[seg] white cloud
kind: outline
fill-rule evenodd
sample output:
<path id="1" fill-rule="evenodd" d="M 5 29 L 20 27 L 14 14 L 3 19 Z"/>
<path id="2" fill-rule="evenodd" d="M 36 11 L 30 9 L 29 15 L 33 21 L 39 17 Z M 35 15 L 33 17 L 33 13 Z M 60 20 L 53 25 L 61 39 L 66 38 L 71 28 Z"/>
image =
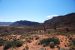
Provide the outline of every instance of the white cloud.
<path id="1" fill-rule="evenodd" d="M 56 16 L 60 16 L 58 15 L 50 15 L 46 17 L 48 18 L 46 19 L 50 19 Z"/>

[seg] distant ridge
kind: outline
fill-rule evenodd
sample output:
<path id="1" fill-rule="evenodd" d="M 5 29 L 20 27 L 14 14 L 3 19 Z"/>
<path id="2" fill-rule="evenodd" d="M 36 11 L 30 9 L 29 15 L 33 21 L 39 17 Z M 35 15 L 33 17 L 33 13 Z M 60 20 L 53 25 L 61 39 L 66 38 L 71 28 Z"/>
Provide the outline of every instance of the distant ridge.
<path id="1" fill-rule="evenodd" d="M 8 26 L 14 22 L 0 22 L 0 26 Z"/>
<path id="2" fill-rule="evenodd" d="M 19 20 L 21 21 L 17 21 L 11 24 L 10 26 L 36 26 L 41 24 L 37 22 L 35 22 L 23 20 Z"/>
<path id="3" fill-rule="evenodd" d="M 45 26 L 52 27 L 54 27 L 56 24 L 56 27 L 67 27 L 65 26 L 70 27 L 75 27 L 75 13 L 70 13 L 66 15 L 53 17 L 52 19 L 47 20 L 44 22 Z"/>
<path id="4" fill-rule="evenodd" d="M 45 26 L 47 28 L 53 28 L 54 26 L 59 27 L 67 27 L 65 26 L 70 27 L 75 27 L 75 13 L 70 13 L 65 15 L 53 17 L 54 18 L 46 20 L 44 23 L 35 22 L 24 20 L 22 20 L 14 22 L 0 22 L 0 26 L 38 26 L 38 28 L 41 24 L 41 26 Z"/>

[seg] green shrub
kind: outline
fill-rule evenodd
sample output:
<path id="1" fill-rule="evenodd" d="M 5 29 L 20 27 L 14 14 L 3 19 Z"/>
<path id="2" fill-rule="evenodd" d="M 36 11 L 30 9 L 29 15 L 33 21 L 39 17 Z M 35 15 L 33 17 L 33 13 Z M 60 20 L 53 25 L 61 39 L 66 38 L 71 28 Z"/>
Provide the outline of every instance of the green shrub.
<path id="1" fill-rule="evenodd" d="M 55 43 L 53 44 L 56 45 L 60 44 L 60 42 L 58 38 L 49 38 L 41 40 L 39 44 L 46 46 L 49 46 L 50 42 L 51 42 Z"/>
<path id="2" fill-rule="evenodd" d="M 13 47 L 13 48 L 22 46 L 23 42 L 19 40 L 15 40 L 11 41 L 7 41 L 4 46 L 4 50 L 9 48 Z"/>
<path id="3" fill-rule="evenodd" d="M 70 41 L 71 39 L 70 44 L 71 46 L 75 46 L 75 39 L 72 39 L 71 37 Z"/>
<path id="4" fill-rule="evenodd" d="M 11 41 L 6 41 L 4 46 L 4 50 L 6 50 L 10 48 L 11 47 L 12 47 Z"/>
<path id="5" fill-rule="evenodd" d="M 72 40 L 72 45 L 75 46 L 75 39 Z"/>
<path id="6" fill-rule="evenodd" d="M 0 39 L 0 46 L 4 45 L 5 39 L 4 41 L 1 37 Z"/>
<path id="7" fill-rule="evenodd" d="M 70 43 L 70 50 L 75 50 L 75 39 L 69 39 L 71 40 Z"/>
<path id="8" fill-rule="evenodd" d="M 49 32 L 48 30 L 48 34 L 51 34 L 50 30 Z"/>

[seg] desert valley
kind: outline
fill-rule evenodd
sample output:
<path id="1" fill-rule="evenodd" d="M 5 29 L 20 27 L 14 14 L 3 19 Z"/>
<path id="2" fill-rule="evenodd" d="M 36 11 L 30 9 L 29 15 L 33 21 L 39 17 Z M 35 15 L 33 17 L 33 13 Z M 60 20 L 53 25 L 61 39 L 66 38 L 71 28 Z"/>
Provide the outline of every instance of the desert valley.
<path id="1" fill-rule="evenodd" d="M 4 26 L 4 22 L 2 25 L 0 22 L 0 50 L 75 50 L 75 13 L 69 13 L 71 14 L 67 14 L 62 16 L 58 16 L 54 17 L 51 19 L 46 20 L 44 23 L 41 23 L 29 21 L 23 20 L 14 22 L 6 25 L 6 23 Z"/>

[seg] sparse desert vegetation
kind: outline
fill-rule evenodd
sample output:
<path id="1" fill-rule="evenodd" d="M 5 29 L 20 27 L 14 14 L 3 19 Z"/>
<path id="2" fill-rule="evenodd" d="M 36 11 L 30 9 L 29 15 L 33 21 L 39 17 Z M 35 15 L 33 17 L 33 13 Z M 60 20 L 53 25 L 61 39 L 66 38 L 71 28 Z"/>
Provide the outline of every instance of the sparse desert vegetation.
<path id="1" fill-rule="evenodd" d="M 43 23 L 32 22 L 28 21 L 19 21 L 15 22 L 9 26 L 0 26 L 0 50 L 75 50 L 75 25 L 74 27 L 75 23 L 74 21 L 75 16 L 73 12 L 72 14 L 64 15 L 64 17 L 58 17 L 60 16 L 56 17 L 52 18 L 53 19 L 48 20 Z M 69 19 L 68 20 L 67 19 L 69 15 Z M 66 20 L 68 21 L 65 22 L 64 22 Z M 70 20 L 73 19 L 72 21 Z M 16 24 L 17 23 L 19 24 Z"/>
<path id="2" fill-rule="evenodd" d="M 61 32 L 59 33 L 59 32 L 55 32 L 55 31 L 54 32 L 53 31 L 49 33 L 44 34 L 40 32 L 41 34 L 37 34 L 36 32 L 35 34 L 29 34 L 27 35 L 27 34 L 7 34 L 7 35 L 0 36 L 2 38 L 0 39 L 0 46 L 1 48 L 0 49 L 2 49 L 2 50 L 12 50 L 12 49 L 15 50 L 16 49 L 16 50 L 50 50 L 53 49 L 53 50 L 61 50 L 61 49 L 64 49 L 64 50 L 74 50 L 75 49 L 75 34 L 74 33 L 70 34 L 71 32 L 67 33 L 67 35 L 64 32 Z M 3 47 L 2 47 L 3 46 Z M 3 48 L 3 49 L 2 48 Z"/>
<path id="3" fill-rule="evenodd" d="M 19 40 L 15 40 L 11 41 L 6 41 L 4 45 L 4 50 L 6 50 L 12 47 L 13 48 L 17 47 L 21 47 L 23 44 L 23 42 Z"/>
<path id="4" fill-rule="evenodd" d="M 60 42 L 58 38 L 51 37 L 53 38 L 49 38 L 41 40 L 39 44 L 43 45 L 44 46 L 50 46 L 51 48 L 55 48 L 53 47 L 57 45 L 61 43 Z"/>

